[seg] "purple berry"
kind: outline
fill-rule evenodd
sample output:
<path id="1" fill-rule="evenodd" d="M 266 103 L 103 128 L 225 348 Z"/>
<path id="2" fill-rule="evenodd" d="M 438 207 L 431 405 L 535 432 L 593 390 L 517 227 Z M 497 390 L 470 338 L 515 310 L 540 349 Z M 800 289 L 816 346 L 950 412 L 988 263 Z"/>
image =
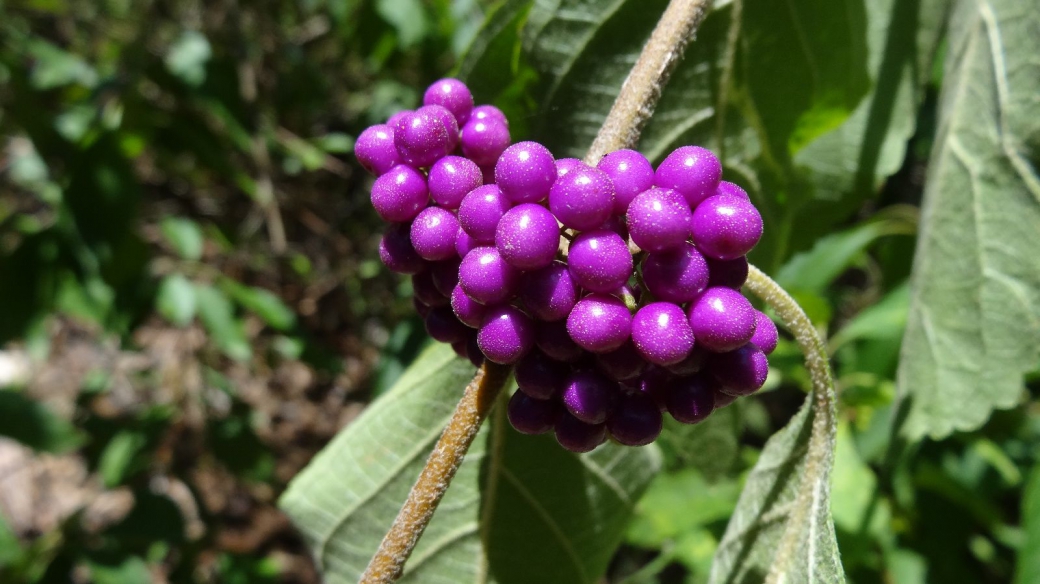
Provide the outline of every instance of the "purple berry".
<path id="1" fill-rule="evenodd" d="M 438 291 L 433 281 L 431 272 L 428 270 L 411 276 L 411 280 L 415 297 L 424 304 L 431 307 L 447 306 L 449 303 L 449 299 Z"/>
<path id="2" fill-rule="evenodd" d="M 595 358 L 598 368 L 611 378 L 621 382 L 633 380 L 638 377 L 646 370 L 648 363 L 639 352 L 631 341 L 627 341 L 618 348 L 607 353 L 598 354 Z"/>
<path id="3" fill-rule="evenodd" d="M 416 167 L 426 167 L 448 154 L 452 145 L 452 141 L 447 128 L 438 113 L 424 107 L 400 117 L 393 126 L 395 146 L 402 161 Z"/>
<path id="4" fill-rule="evenodd" d="M 570 244 L 568 254 L 568 267 L 575 282 L 580 286 L 592 292 L 609 293 L 626 284 L 633 271 L 633 260 L 627 244 L 617 233 L 605 230 L 595 230 L 580 234 Z"/>
<path id="5" fill-rule="evenodd" d="M 359 135 L 355 143 L 354 152 L 358 160 L 365 169 L 378 176 L 384 174 L 400 163 L 400 158 L 394 144 L 394 138 L 393 129 L 387 125 L 380 124 L 368 128 Z"/>
<path id="6" fill-rule="evenodd" d="M 692 375 L 700 371 L 703 367 L 706 360 L 710 354 L 696 344 L 690 352 L 684 359 L 676 363 L 669 365 L 666 369 L 671 373 L 683 377 Z"/>
<path id="7" fill-rule="evenodd" d="M 652 363 L 663 366 L 671 365 L 682 361 L 690 352 L 694 345 L 694 334 L 681 307 L 668 302 L 654 302 L 643 307 L 633 316 L 631 333 L 633 342 L 641 354 Z"/>
<path id="8" fill-rule="evenodd" d="M 709 277 L 708 264 L 694 246 L 686 242 L 681 247 L 665 251 L 648 253 L 642 264 L 642 279 L 648 291 L 659 300 L 681 304 L 692 300 L 707 288 Z"/>
<path id="9" fill-rule="evenodd" d="M 421 173 L 409 166 L 401 164 L 396 166 L 376 179 L 373 185 L 371 193 L 371 201 L 376 211 L 384 221 L 401 223 L 408 222 L 415 218 L 428 202 L 428 191 L 425 179 Z"/>
<path id="10" fill-rule="evenodd" d="M 468 345 L 468 336 L 467 339 L 458 341 L 451 343 L 451 347 L 458 357 L 469 360 Z"/>
<path id="11" fill-rule="evenodd" d="M 739 186 L 731 182 L 725 181 L 721 181 L 714 194 L 719 195 L 723 194 L 736 196 L 750 201 L 750 198 L 747 192 Z"/>
<path id="12" fill-rule="evenodd" d="M 693 216 L 692 230 L 694 242 L 704 255 L 723 260 L 732 260 L 745 255 L 757 244 L 763 233 L 763 227 L 761 215 L 750 201 L 730 195 L 711 196 L 698 206 Z"/>
<path id="13" fill-rule="evenodd" d="M 432 309 L 424 320 L 425 327 L 427 331 L 435 340 L 446 343 L 453 343 L 467 340 L 469 332 L 468 328 L 458 320 L 450 307 L 444 306 L 440 306 Z"/>
<path id="14" fill-rule="evenodd" d="M 426 208 L 418 214 L 412 225 L 410 235 L 412 245 L 420 256 L 429 261 L 443 260 L 457 256 L 454 244 L 459 227 L 458 220 L 452 212 L 435 206 Z"/>
<path id="15" fill-rule="evenodd" d="M 651 397 L 640 393 L 633 393 L 622 396 L 618 404 L 608 417 L 607 424 L 607 431 L 617 442 L 629 446 L 643 446 L 651 443 L 659 436 L 663 427 L 663 418 L 660 409 Z"/>
<path id="16" fill-rule="evenodd" d="M 764 352 L 754 345 L 749 343 L 733 351 L 712 356 L 707 365 L 707 370 L 720 384 L 720 391 L 731 395 L 744 396 L 753 393 L 762 387 L 768 375 L 768 360 Z"/>
<path id="17" fill-rule="evenodd" d="M 495 165 L 495 174 L 496 182 L 506 197 L 514 203 L 534 203 L 542 200 L 547 196 L 556 178 L 556 170 L 554 158 L 547 148 L 537 142 L 525 141 L 510 145 L 501 155 Z"/>
<path id="18" fill-rule="evenodd" d="M 534 435 L 545 433 L 552 429 L 559 413 L 559 406 L 555 401 L 535 399 L 520 391 L 516 391 L 510 399 L 507 408 L 507 416 L 514 429 L 523 434 Z"/>
<path id="19" fill-rule="evenodd" d="M 455 247 L 458 257 L 462 258 L 473 249 L 480 246 L 480 243 L 470 236 L 461 226 L 455 237 Z"/>
<path id="20" fill-rule="evenodd" d="M 597 168 L 607 174 L 614 186 L 615 193 L 613 213 L 621 216 L 625 215 L 631 202 L 636 196 L 652 187 L 654 180 L 654 169 L 648 160 L 640 153 L 629 149 L 623 149 L 608 154 L 597 164 Z"/>
<path id="21" fill-rule="evenodd" d="M 429 267 L 435 288 L 444 296 L 450 297 L 454 289 L 458 284 L 458 274 L 460 263 L 458 258 L 453 257 L 447 260 L 433 262 Z"/>
<path id="22" fill-rule="evenodd" d="M 460 126 L 452 113 L 443 107 L 435 105 L 423 106 L 416 110 L 416 113 L 432 116 L 439 120 L 447 133 L 448 137 L 448 143 L 444 152 L 446 154 L 456 149 L 459 142 L 459 134 Z"/>
<path id="23" fill-rule="evenodd" d="M 721 286 L 738 290 L 743 286 L 746 281 L 749 271 L 749 265 L 746 257 L 742 256 L 737 258 L 729 260 L 721 260 L 705 257 L 709 270 L 708 287 Z"/>
<path id="24" fill-rule="evenodd" d="M 717 410 L 732 404 L 732 403 L 736 401 L 739 396 L 731 394 L 725 393 L 718 388 L 715 392 L 715 409 Z"/>
<path id="25" fill-rule="evenodd" d="M 452 210 L 457 209 L 466 195 L 470 192 L 483 184 L 480 168 L 471 160 L 457 156 L 448 156 L 435 162 L 429 172 L 427 181 L 430 196 L 441 207 Z"/>
<path id="26" fill-rule="evenodd" d="M 557 179 L 561 178 L 574 169 L 580 167 L 585 166 L 583 162 L 576 158 L 563 158 L 555 161 L 555 164 L 557 172 Z"/>
<path id="27" fill-rule="evenodd" d="M 578 301 L 567 319 L 567 330 L 571 337 L 579 346 L 593 353 L 604 353 L 619 348 L 630 336 L 632 316 L 623 302 L 612 296 L 600 294 L 593 294 Z"/>
<path id="28" fill-rule="evenodd" d="M 450 297 L 450 301 L 453 312 L 460 322 L 471 328 L 478 328 L 482 323 L 487 311 L 487 307 L 473 300 L 466 294 L 459 284 L 453 290 Z"/>
<path id="29" fill-rule="evenodd" d="M 485 104 L 477 106 L 471 112 L 470 120 L 490 121 L 493 120 L 499 122 L 508 127 L 508 120 L 506 116 L 501 110 L 494 106 Z"/>
<path id="30" fill-rule="evenodd" d="M 523 203 L 511 209 L 504 214 L 498 224 L 495 237 L 496 246 L 504 259 L 516 268 L 523 270 L 533 270 L 546 267 L 553 262 L 559 247 L 560 238 L 559 227 L 551 212 L 544 207 L 531 203 Z"/>
<path id="31" fill-rule="evenodd" d="M 601 230 L 606 230 L 615 232 L 624 240 L 629 239 L 629 233 L 624 216 L 612 215 L 605 223 L 596 229 Z"/>
<path id="32" fill-rule="evenodd" d="M 620 390 L 617 383 L 594 371 L 579 371 L 572 374 L 563 387 L 561 398 L 563 404 L 570 413 L 581 421 L 592 424 L 599 424 L 605 422 L 609 413 L 620 394 Z"/>
<path id="33" fill-rule="evenodd" d="M 692 302 L 688 310 L 689 321 L 697 343 L 709 351 L 718 352 L 731 351 L 749 342 L 754 333 L 756 323 L 755 310 L 747 299 L 737 291 L 721 286 L 708 289 Z"/>
<path id="34" fill-rule="evenodd" d="M 630 203 L 626 216 L 630 237 L 641 249 L 652 252 L 657 252 L 682 246 L 689 237 L 692 214 L 685 200 L 677 191 L 667 189 L 655 188 L 639 194 Z"/>
<path id="35" fill-rule="evenodd" d="M 413 296 L 412 300 L 413 302 L 413 306 L 416 312 L 421 318 L 425 319 L 433 308 L 426 304 L 417 296 Z"/>
<path id="36" fill-rule="evenodd" d="M 416 274 L 426 269 L 426 263 L 415 250 L 410 241 L 410 226 L 406 223 L 398 223 L 389 225 L 380 242 L 379 253 L 381 261 L 393 272 L 404 274 Z"/>
<path id="37" fill-rule="evenodd" d="M 666 399 L 666 406 L 668 411 L 677 421 L 687 424 L 694 424 L 702 421 L 710 415 L 715 408 L 715 383 L 701 374 L 691 377 L 677 379 L 671 387 Z"/>
<path id="38" fill-rule="evenodd" d="M 467 194 L 461 202 L 458 212 L 458 219 L 462 229 L 476 241 L 484 243 L 490 243 L 494 241 L 498 223 L 512 205 L 504 196 L 497 185 L 492 184 L 479 187 Z"/>
<path id="39" fill-rule="evenodd" d="M 467 295 L 475 301 L 489 305 L 501 303 L 513 297 L 519 281 L 519 272 L 502 258 L 497 249 L 493 247 L 478 247 L 469 252 L 460 264 L 459 273 L 459 282 Z"/>
<path id="40" fill-rule="evenodd" d="M 479 346 L 477 331 L 473 331 L 469 337 L 467 344 L 467 354 L 472 364 L 478 368 L 482 366 L 485 360 L 485 356 Z"/>
<path id="41" fill-rule="evenodd" d="M 709 150 L 696 146 L 684 146 L 673 151 L 660 163 L 655 174 L 654 184 L 659 187 L 677 190 L 683 197 L 691 209 L 696 207 L 701 201 L 713 195 L 720 182 L 723 168 L 716 156 Z"/>
<path id="42" fill-rule="evenodd" d="M 391 129 L 397 126 L 397 124 L 407 116 L 412 114 L 415 110 L 403 110 L 393 113 L 388 119 L 386 123 Z"/>
<path id="43" fill-rule="evenodd" d="M 775 323 L 765 314 L 756 310 L 756 324 L 755 331 L 750 341 L 754 345 L 767 355 L 771 354 L 776 348 L 778 343 L 778 330 Z"/>
<path id="44" fill-rule="evenodd" d="M 527 315 L 514 307 L 506 305 L 489 309 L 479 330 L 477 338 L 481 352 L 491 361 L 501 364 L 513 364 L 520 360 L 534 345 L 534 324 Z"/>
<path id="45" fill-rule="evenodd" d="M 486 185 L 490 185 L 495 183 L 494 166 L 490 165 L 491 166 L 481 166 L 480 169 L 481 170 L 483 183 Z"/>
<path id="46" fill-rule="evenodd" d="M 423 101 L 424 105 L 438 105 L 451 112 L 460 127 L 467 122 L 474 107 L 474 102 L 471 92 L 464 83 L 456 79 L 446 78 L 437 81 L 430 85 L 424 95 Z"/>
<path id="47" fill-rule="evenodd" d="M 460 137 L 460 141 L 463 154 L 481 167 L 493 166 L 509 145 L 511 140 L 508 126 L 506 122 L 490 116 L 482 119 L 472 114 L 470 120 L 463 126 Z M 484 183 L 490 182 L 485 179 Z"/>
<path id="48" fill-rule="evenodd" d="M 575 362 L 581 358 L 584 352 L 571 338 L 566 327 L 566 320 L 543 322 L 537 324 L 536 341 L 538 348 L 551 358 L 563 362 Z"/>
<path id="49" fill-rule="evenodd" d="M 636 388 L 639 392 L 651 398 L 661 411 L 666 409 L 667 397 L 676 381 L 676 376 L 667 370 L 652 366 L 639 378 Z"/>
<path id="50" fill-rule="evenodd" d="M 549 192 L 549 207 L 558 220 L 567 227 L 578 230 L 586 230 L 593 229 L 603 224 L 611 215 L 614 202 L 614 189 L 609 177 L 603 171 L 584 165 L 576 166 L 553 183 Z"/>
<path id="51" fill-rule="evenodd" d="M 549 265 L 539 270 L 526 274 L 522 280 L 519 295 L 525 307 L 535 318 L 545 321 L 552 321 L 565 319 L 578 299 L 579 290 L 570 273 L 566 264 L 555 261 Z"/>
<path id="52" fill-rule="evenodd" d="M 517 384 L 521 391 L 535 399 L 549 399 L 561 391 L 568 378 L 568 367 L 563 363 L 552 359 L 540 351 L 532 350 L 517 363 L 515 370 L 515 376 Z"/>
<path id="53" fill-rule="evenodd" d="M 606 440 L 606 429 L 604 424 L 588 424 L 567 413 L 561 413 L 556 422 L 554 429 L 557 442 L 565 449 L 577 453 L 582 453 L 592 451 Z"/>

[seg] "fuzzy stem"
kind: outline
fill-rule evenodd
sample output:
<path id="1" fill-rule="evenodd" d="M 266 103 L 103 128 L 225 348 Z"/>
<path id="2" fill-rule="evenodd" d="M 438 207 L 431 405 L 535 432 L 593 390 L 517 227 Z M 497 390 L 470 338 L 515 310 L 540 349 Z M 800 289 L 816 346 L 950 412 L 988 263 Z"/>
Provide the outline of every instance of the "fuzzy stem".
<path id="1" fill-rule="evenodd" d="M 782 582 L 793 561 L 798 542 L 799 527 L 811 512 L 813 488 L 805 488 L 828 475 L 832 467 L 837 425 L 836 416 L 836 393 L 825 345 L 812 323 L 798 303 L 778 284 L 754 266 L 750 266 L 746 287 L 773 309 L 793 335 L 805 357 L 805 363 L 810 375 L 813 389 L 810 396 L 813 401 L 814 414 L 808 448 L 806 465 L 795 503 L 766 580 L 770 584 Z"/>
<path id="2" fill-rule="evenodd" d="M 594 165 L 607 153 L 624 148 L 632 148 L 637 144 L 642 128 L 652 115 L 661 93 L 685 48 L 710 8 L 713 0 L 671 0 L 643 49 L 638 60 L 623 84 L 620 92 L 584 160 L 586 164 Z"/>
<path id="3" fill-rule="evenodd" d="M 446 428 L 438 441 L 416 483 L 390 529 L 360 580 L 360 584 L 386 584 L 396 581 L 401 575 L 404 565 L 429 522 L 488 413 L 504 386 L 511 372 L 509 367 L 485 361 L 466 389 Z"/>

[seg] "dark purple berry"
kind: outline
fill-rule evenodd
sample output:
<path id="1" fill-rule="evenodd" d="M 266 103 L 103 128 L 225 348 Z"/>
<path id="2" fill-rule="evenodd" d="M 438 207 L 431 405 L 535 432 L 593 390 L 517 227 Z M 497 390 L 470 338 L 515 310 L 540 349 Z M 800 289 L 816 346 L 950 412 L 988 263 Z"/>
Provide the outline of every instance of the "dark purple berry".
<path id="1" fill-rule="evenodd" d="M 604 424 L 588 424 L 567 413 L 561 413 L 556 422 L 554 429 L 557 442 L 565 449 L 577 453 L 582 453 L 592 451 L 606 440 L 606 429 Z"/>
<path id="2" fill-rule="evenodd" d="M 667 397 L 670 392 L 671 387 L 676 383 L 676 376 L 664 369 L 652 366 L 639 378 L 635 388 L 641 393 L 651 398 L 661 411 L 666 410 Z"/>
<path id="3" fill-rule="evenodd" d="M 496 246 L 504 259 L 516 268 L 523 270 L 533 270 L 545 267 L 552 263 L 558 251 L 560 239 L 559 227 L 551 212 L 544 207 L 531 203 L 523 203 L 511 209 L 504 214 L 498 224 L 495 237 Z"/>
<path id="4" fill-rule="evenodd" d="M 525 141 L 510 145 L 501 155 L 495 165 L 496 182 L 506 197 L 514 203 L 535 203 L 546 198 L 556 178 L 555 160 L 547 148 L 537 142 Z"/>
<path id="5" fill-rule="evenodd" d="M 679 422 L 689 424 L 694 424 L 702 421 L 710 415 L 715 408 L 715 392 L 716 384 L 708 378 L 702 375 L 676 379 L 669 391 L 666 398 L 667 411 Z"/>
<path id="6" fill-rule="evenodd" d="M 387 125 L 380 124 L 368 128 L 359 135 L 355 143 L 354 152 L 358 160 L 365 169 L 378 176 L 384 174 L 401 162 L 394 143 L 393 129 Z"/>
<path id="7" fill-rule="evenodd" d="M 633 271 L 633 259 L 626 243 L 617 233 L 605 230 L 597 230 L 583 233 L 574 238 L 569 247 L 568 254 L 568 267 L 573 278 L 579 286 L 592 292 L 609 293 L 626 284 Z"/>
<path id="8" fill-rule="evenodd" d="M 558 220 L 566 227 L 578 230 L 586 230 L 593 229 L 603 224 L 611 215 L 614 202 L 614 189 L 609 177 L 603 171 L 584 165 L 576 166 L 552 184 L 549 193 L 549 207 Z"/>
<path id="9" fill-rule="evenodd" d="M 459 156 L 447 156 L 434 163 L 429 172 L 427 180 L 430 197 L 443 208 L 453 210 L 458 208 L 466 195 L 483 184 L 481 170 L 473 161 Z"/>
<path id="10" fill-rule="evenodd" d="M 775 323 L 765 314 L 756 310 L 756 325 L 755 332 L 750 341 L 754 345 L 767 355 L 771 354 L 776 348 L 778 343 L 778 330 Z"/>
<path id="11" fill-rule="evenodd" d="M 697 207 L 700 202 L 714 194 L 720 182 L 723 168 L 716 156 L 709 150 L 696 146 L 684 146 L 673 151 L 659 165 L 655 174 L 655 186 L 676 190 L 684 197 L 691 209 Z"/>
<path id="12" fill-rule="evenodd" d="M 630 393 L 622 396 L 619 402 L 607 419 L 607 431 L 619 443 L 629 446 L 643 446 L 651 443 L 660 435 L 663 425 L 663 418 L 660 409 L 653 399 L 641 393 Z"/>
<path id="13" fill-rule="evenodd" d="M 581 347 L 593 353 L 604 353 L 619 348 L 630 336 L 632 316 L 623 302 L 612 296 L 600 294 L 593 294 L 578 301 L 567 319 L 567 330 L 572 339 Z"/>
<path id="14" fill-rule="evenodd" d="M 715 392 L 715 409 L 717 410 L 730 405 L 737 400 L 739 396 L 731 394 L 725 393 L 718 388 Z"/>
<path id="15" fill-rule="evenodd" d="M 697 343 L 704 348 L 714 352 L 722 352 L 731 351 L 749 342 L 754 333 L 756 323 L 755 310 L 747 299 L 736 290 L 723 287 L 709 288 L 692 302 L 688 310 L 689 322 Z"/>
<path id="16" fill-rule="evenodd" d="M 631 341 L 627 341 L 618 348 L 607 353 L 597 354 L 595 358 L 598 368 L 611 378 L 621 382 L 633 380 L 641 375 L 646 369 L 648 364 Z"/>
<path id="17" fill-rule="evenodd" d="M 627 224 L 630 236 L 635 244 L 645 251 L 658 252 L 682 246 L 689 237 L 692 214 L 689 206 L 678 192 L 668 189 L 654 188 L 639 194 L 631 202 L 627 211 Z"/>
<path id="18" fill-rule="evenodd" d="M 489 309 L 479 330 L 477 339 L 480 349 L 489 360 L 502 364 L 513 364 L 520 360 L 534 345 L 534 324 L 528 316 L 514 307 L 506 305 Z"/>
<path id="19" fill-rule="evenodd" d="M 692 244 L 684 243 L 679 247 L 668 251 L 648 253 L 642 264 L 642 279 L 648 291 L 659 300 L 681 304 L 691 301 L 706 289 L 709 279 L 708 263 Z"/>
<path id="20" fill-rule="evenodd" d="M 416 298 L 426 305 L 432 307 L 448 306 L 450 300 L 438 291 L 433 281 L 431 272 L 427 270 L 411 277 L 414 294 Z"/>
<path id="21" fill-rule="evenodd" d="M 410 241 L 410 225 L 403 223 L 389 225 L 380 242 L 379 253 L 381 261 L 392 271 L 403 274 L 415 274 L 424 270 L 427 264 L 415 250 Z"/>
<path id="22" fill-rule="evenodd" d="M 690 352 L 694 345 L 694 334 L 682 309 L 678 305 L 667 302 L 655 302 L 640 308 L 633 318 L 631 332 L 633 342 L 641 355 L 652 363 L 663 366 L 671 365 L 682 361 Z"/>
<path id="23" fill-rule="evenodd" d="M 652 187 L 654 180 L 654 169 L 648 160 L 640 153 L 630 149 L 623 149 L 608 154 L 597 164 L 597 168 L 607 174 L 614 186 L 615 196 L 614 200 L 613 213 L 620 216 L 625 215 L 631 202 L 636 196 Z"/>
<path id="24" fill-rule="evenodd" d="M 761 216 L 753 204 L 748 200 L 730 195 L 720 195 L 708 198 L 694 211 L 692 227 L 693 240 L 703 254 L 716 259 L 731 260 L 744 256 L 757 244 L 763 233 L 763 225 Z"/>
<path id="25" fill-rule="evenodd" d="M 440 306 L 432 309 L 424 320 L 425 327 L 427 331 L 435 340 L 446 343 L 453 343 L 468 340 L 469 329 L 457 319 L 451 308 L 447 306 Z"/>
<path id="26" fill-rule="evenodd" d="M 750 343 L 733 351 L 712 356 L 707 363 L 707 370 L 721 386 L 719 390 L 725 393 L 740 396 L 750 395 L 762 387 L 768 375 L 768 361 L 766 355 L 758 348 Z"/>
<path id="27" fill-rule="evenodd" d="M 420 300 L 417 296 L 413 296 L 412 300 L 413 302 L 413 306 L 416 312 L 421 318 L 425 319 L 426 317 L 432 309 L 431 307 Z"/>
<path id="28" fill-rule="evenodd" d="M 371 193 L 371 201 L 376 211 L 384 221 L 404 223 L 413 220 L 426 205 L 428 201 L 428 191 L 425 179 L 421 173 L 409 166 L 403 164 L 394 167 L 386 173 L 377 178 L 373 185 Z"/>
<path id="29" fill-rule="evenodd" d="M 534 435 L 545 433 L 552 429 L 559 414 L 559 406 L 555 401 L 534 399 L 523 392 L 517 390 L 509 400 L 507 411 L 507 416 L 514 429 L 523 434 Z"/>
<path id="30" fill-rule="evenodd" d="M 566 327 L 566 320 L 537 323 L 536 342 L 539 349 L 555 360 L 570 363 L 579 360 L 584 353 L 581 347 L 576 344 L 570 336 Z"/>
<path id="31" fill-rule="evenodd" d="M 737 258 L 729 260 L 721 260 L 705 257 L 709 270 L 709 287 L 720 286 L 726 287 L 738 290 L 743 286 L 747 279 L 749 271 L 749 265 L 745 255 Z"/>
<path id="32" fill-rule="evenodd" d="M 692 375 L 700 371 L 703 367 L 706 360 L 710 354 L 696 344 L 688 355 L 682 360 L 666 367 L 667 370 L 673 374 L 683 377 Z"/>
<path id="33" fill-rule="evenodd" d="M 559 261 L 555 261 L 549 265 L 539 270 L 525 274 L 520 285 L 520 298 L 526 308 L 535 318 L 545 321 L 561 320 L 566 318 L 577 301 L 579 296 L 579 290 L 570 273 L 567 265 Z"/>
<path id="34" fill-rule="evenodd" d="M 458 286 L 458 273 L 461 261 L 457 258 L 453 257 L 449 259 L 432 263 L 429 268 L 435 288 L 444 296 L 450 297 L 453 291 Z"/>
<path id="35" fill-rule="evenodd" d="M 501 303 L 513 297 L 519 282 L 520 272 L 506 262 L 495 247 L 478 247 L 469 252 L 460 264 L 459 273 L 459 283 L 469 297 L 478 302 L 490 305 Z"/>
<path id="36" fill-rule="evenodd" d="M 574 416 L 584 422 L 592 424 L 599 424 L 604 422 L 620 394 L 620 389 L 617 383 L 594 371 L 577 371 L 572 374 L 563 387 L 561 398 L 564 407 Z"/>
<path id="37" fill-rule="evenodd" d="M 517 384 L 521 391 L 536 399 L 550 399 L 563 388 L 568 379 L 568 367 L 563 363 L 550 358 L 542 352 L 537 350 L 532 350 L 517 363 L 515 370 L 515 376 Z"/>

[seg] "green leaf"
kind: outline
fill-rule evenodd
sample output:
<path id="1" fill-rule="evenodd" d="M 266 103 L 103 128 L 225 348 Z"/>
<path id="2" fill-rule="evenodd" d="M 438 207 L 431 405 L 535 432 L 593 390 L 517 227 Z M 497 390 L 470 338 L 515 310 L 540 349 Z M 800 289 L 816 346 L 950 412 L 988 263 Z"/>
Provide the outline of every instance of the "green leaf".
<path id="1" fill-rule="evenodd" d="M 127 430 L 118 433 L 108 442 L 101 454 L 98 463 L 98 471 L 105 486 L 111 488 L 121 484 L 130 473 L 135 462 L 137 454 L 147 445 L 148 439 L 142 432 Z"/>
<path id="2" fill-rule="evenodd" d="M 740 418 L 737 407 L 728 407 L 716 411 L 703 422 L 696 424 L 683 424 L 676 421 L 670 416 L 666 416 L 662 432 L 656 442 L 663 452 L 666 467 L 672 469 L 688 467 L 696 469 L 710 481 L 723 476 L 734 469 L 739 456 Z"/>
<path id="3" fill-rule="evenodd" d="M 1014 584 L 1031 584 L 1040 581 L 1040 465 L 1036 465 L 1032 471 L 1022 497 L 1022 526 L 1025 533 L 1025 540 L 1019 549 L 1015 572 Z"/>
<path id="4" fill-rule="evenodd" d="M 418 0 L 376 0 L 376 12 L 396 29 L 399 43 L 403 47 L 409 47 L 419 42 L 426 36 L 429 25 L 425 10 L 422 3 Z"/>
<path id="5" fill-rule="evenodd" d="M 197 223 L 189 219 L 178 217 L 169 217 L 162 220 L 160 228 L 165 238 L 177 253 L 183 258 L 189 260 L 199 260 L 202 254 L 204 241 L 202 232 Z"/>
<path id="6" fill-rule="evenodd" d="M 669 540 L 673 540 L 688 532 L 695 531 L 712 523 L 728 519 L 736 506 L 741 485 L 733 480 L 711 483 L 707 482 L 702 474 L 694 469 L 689 468 L 670 473 L 661 474 L 657 477 L 638 504 L 636 510 L 636 515 L 627 532 L 626 538 L 629 543 L 646 548 L 660 547 Z"/>
<path id="7" fill-rule="evenodd" d="M 268 324 L 277 330 L 284 331 L 293 327 L 296 320 L 296 315 L 290 308 L 286 306 L 278 296 L 269 291 L 260 288 L 242 285 L 230 279 L 222 279 L 222 288 L 237 302 L 243 307 L 255 313 Z"/>
<path id="8" fill-rule="evenodd" d="M 481 430 L 433 519 L 406 566 L 402 582 L 596 582 L 604 573 L 635 503 L 661 462 L 655 448 L 634 449 L 608 445 L 581 457 L 565 452 L 549 437 L 520 436 L 504 422 L 501 402 L 493 413 L 494 427 Z M 453 356 L 449 348 L 439 344 L 423 353 L 396 385 L 334 439 L 291 484 L 279 503 L 304 534 L 329 583 L 356 582 L 399 509 L 453 411 L 462 390 L 474 372 L 471 365 Z"/>
<path id="9" fill-rule="evenodd" d="M 75 449 L 83 443 L 83 436 L 72 424 L 53 413 L 47 406 L 30 398 L 20 391 L 0 390 L 0 435 L 9 437 L 37 451 L 53 453 L 62 453 Z"/>
<path id="10" fill-rule="evenodd" d="M 206 66 L 212 55 L 212 50 L 208 39 L 201 32 L 188 30 L 182 33 L 170 48 L 165 59 L 166 66 L 169 71 L 188 85 L 196 87 L 202 84 L 206 77 Z"/>
<path id="11" fill-rule="evenodd" d="M 828 472 L 834 445 L 832 436 L 828 452 L 810 452 L 809 445 L 814 423 L 826 423 L 816 417 L 824 414 L 813 408 L 814 394 L 810 394 L 797 414 L 784 428 L 770 438 L 746 481 L 745 486 L 715 555 L 709 583 L 762 582 L 772 570 L 786 582 L 841 583 L 845 582 L 830 511 L 830 484 Z M 780 556 L 785 549 L 788 555 Z"/>
<path id="12" fill-rule="evenodd" d="M 0 574 L 2 574 L 2 568 L 15 563 L 22 557 L 23 551 L 20 541 L 2 514 L 0 514 Z"/>
<path id="13" fill-rule="evenodd" d="M 232 304 L 224 293 L 208 285 L 202 284 L 194 284 L 199 316 L 213 342 L 227 355 L 233 359 L 240 360 L 247 360 L 251 355 L 251 347 L 246 337 L 241 324 L 234 316 Z"/>
<path id="14" fill-rule="evenodd" d="M 1040 354 L 1040 185 L 1036 164 L 1040 157 L 1040 63 L 1034 57 L 1040 53 L 1040 12 L 1016 0 L 981 2 L 959 0 L 952 13 L 940 111 L 940 126 L 930 165 L 911 285 L 910 309 L 897 378 L 899 396 L 906 418 L 900 432 L 912 440 L 926 435 L 939 440 L 955 431 L 980 428 L 994 408 L 1011 408 L 1021 397 L 1024 373 L 1035 368 Z"/>
<path id="15" fill-rule="evenodd" d="M 160 285 L 156 301 L 156 308 L 161 315 L 175 325 L 183 327 L 189 324 L 194 318 L 196 311 L 196 298 L 195 289 L 191 282 L 181 274 L 175 273 L 166 277 Z"/>
<path id="16" fill-rule="evenodd" d="M 92 67 L 79 56 L 65 51 L 37 37 L 28 44 L 27 51 L 33 60 L 33 65 L 31 73 L 31 83 L 34 88 L 40 90 L 47 90 L 75 83 L 88 87 L 92 87 L 97 84 L 98 74 Z"/>

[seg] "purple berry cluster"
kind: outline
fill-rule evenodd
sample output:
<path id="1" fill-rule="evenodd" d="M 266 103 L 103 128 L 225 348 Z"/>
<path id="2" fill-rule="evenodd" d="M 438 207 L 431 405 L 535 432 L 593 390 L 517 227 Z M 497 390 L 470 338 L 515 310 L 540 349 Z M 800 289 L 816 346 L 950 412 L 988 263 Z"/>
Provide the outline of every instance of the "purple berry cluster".
<path id="1" fill-rule="evenodd" d="M 538 434 L 552 430 L 564 449 L 589 452 L 608 438 L 632 446 L 650 444 L 661 432 L 664 411 L 681 423 L 699 423 L 713 411 L 761 388 L 768 373 L 767 355 L 777 346 L 777 327 L 739 292 L 749 272 L 746 256 L 762 236 L 762 218 L 743 189 L 721 179 L 722 166 L 712 152 L 698 146 L 684 146 L 673 151 L 655 168 L 638 151 L 622 150 L 607 154 L 594 168 L 576 159 L 556 159 L 543 145 L 528 141 L 511 144 L 507 118 L 492 105 L 475 106 L 469 89 L 459 80 L 443 79 L 430 86 L 419 109 L 396 114 L 386 123 L 361 133 L 354 148 L 360 163 L 377 176 L 370 198 L 378 214 L 390 224 L 380 244 L 380 258 L 393 271 L 411 275 L 417 308 L 430 335 L 478 365 L 484 360 L 514 365 L 518 389 L 507 406 L 510 423 L 521 433 Z"/>

